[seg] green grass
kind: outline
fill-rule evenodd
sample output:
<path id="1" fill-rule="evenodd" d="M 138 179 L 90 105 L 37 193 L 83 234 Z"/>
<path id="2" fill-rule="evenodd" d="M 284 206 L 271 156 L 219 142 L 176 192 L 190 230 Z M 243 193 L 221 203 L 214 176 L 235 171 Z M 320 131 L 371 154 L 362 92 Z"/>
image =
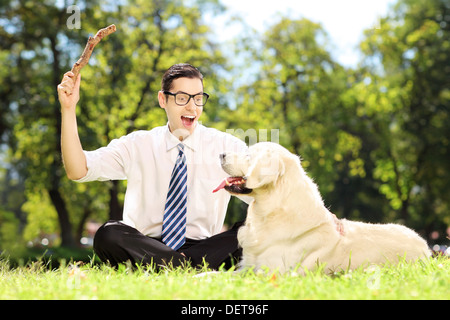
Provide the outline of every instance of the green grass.
<path id="1" fill-rule="evenodd" d="M 24 266 L 12 267 L 7 259 L 0 260 L 0 299 L 149 299 L 212 300 L 286 299 L 290 300 L 309 299 L 450 299 L 450 259 L 443 257 L 430 259 L 424 262 L 408 263 L 403 262 L 397 265 L 375 266 L 350 272 L 345 272 L 329 276 L 320 271 L 308 272 L 303 276 L 295 272 L 284 274 L 246 271 L 238 273 L 229 271 L 205 274 L 191 268 L 165 270 L 157 272 L 145 267 L 133 268 L 124 264 L 117 269 L 92 262 L 87 264 L 62 262 L 57 269 L 48 268 L 48 264 L 41 261 L 31 262 Z"/>

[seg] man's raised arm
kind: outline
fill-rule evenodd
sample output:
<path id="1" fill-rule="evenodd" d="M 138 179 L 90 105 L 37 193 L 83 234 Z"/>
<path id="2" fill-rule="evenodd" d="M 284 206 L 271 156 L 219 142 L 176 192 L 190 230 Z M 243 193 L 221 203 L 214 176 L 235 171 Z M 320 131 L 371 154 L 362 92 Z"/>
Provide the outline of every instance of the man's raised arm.
<path id="1" fill-rule="evenodd" d="M 76 105 L 79 100 L 79 93 L 81 78 L 79 74 L 76 80 L 73 73 L 70 71 L 65 73 L 61 82 L 57 87 L 59 99 L 61 106 L 61 115 L 62 119 L 61 130 L 61 148 L 64 165 L 68 178 L 72 180 L 77 180 L 83 178 L 88 172 L 86 160 L 78 134 L 76 114 Z M 70 94 L 67 92 L 73 92 Z"/>

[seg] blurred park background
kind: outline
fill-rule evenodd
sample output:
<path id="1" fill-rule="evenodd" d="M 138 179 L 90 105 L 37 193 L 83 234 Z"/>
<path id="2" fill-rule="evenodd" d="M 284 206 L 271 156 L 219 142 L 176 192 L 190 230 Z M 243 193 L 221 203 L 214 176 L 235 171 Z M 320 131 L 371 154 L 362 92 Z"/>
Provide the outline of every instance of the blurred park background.
<path id="1" fill-rule="evenodd" d="M 187 62 L 198 67 L 205 76 L 205 91 L 211 95 L 201 119 L 203 124 L 236 134 L 251 144 L 248 132 L 257 132 L 258 141 L 275 140 L 303 158 L 302 164 L 316 182 L 329 209 L 339 217 L 377 223 L 393 222 L 408 225 L 426 238 L 430 245 L 449 245 L 450 227 L 450 2 L 446 0 L 393 0 L 385 14 L 364 31 L 357 45 L 359 60 L 352 66 L 341 64 L 334 53 L 335 46 L 321 23 L 291 14 L 275 14 L 262 31 L 252 28 L 241 15 L 227 14 L 227 7 L 219 0 L 175 0 L 9 1 L 1 0 L 0 6 L 0 250 L 12 255 L 24 254 L 33 248 L 73 248 L 89 246 L 96 228 L 106 220 L 121 218 L 126 181 L 95 182 L 78 184 L 68 180 L 63 169 L 60 151 L 60 109 L 56 89 L 63 75 L 80 56 L 89 35 L 114 22 L 118 30 L 97 46 L 89 64 L 82 71 L 81 99 L 77 109 L 79 132 L 84 149 L 94 150 L 127 133 L 166 124 L 166 114 L 158 105 L 157 94 L 163 72 L 174 63 Z M 245 218 L 245 206 L 234 198 L 230 204 L 226 224 Z M 241 31 L 231 36 L 218 29 L 214 21 L 236 26 Z"/>

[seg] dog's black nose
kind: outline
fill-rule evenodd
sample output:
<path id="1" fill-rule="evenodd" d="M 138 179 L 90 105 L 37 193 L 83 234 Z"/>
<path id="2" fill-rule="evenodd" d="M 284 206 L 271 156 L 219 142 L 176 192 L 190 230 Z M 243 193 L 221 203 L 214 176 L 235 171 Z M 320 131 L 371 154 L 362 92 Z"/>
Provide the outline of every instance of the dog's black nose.
<path id="1" fill-rule="evenodd" d="M 222 153 L 219 155 L 220 159 L 220 163 L 222 166 L 225 162 L 225 159 L 227 155 L 224 153 Z"/>

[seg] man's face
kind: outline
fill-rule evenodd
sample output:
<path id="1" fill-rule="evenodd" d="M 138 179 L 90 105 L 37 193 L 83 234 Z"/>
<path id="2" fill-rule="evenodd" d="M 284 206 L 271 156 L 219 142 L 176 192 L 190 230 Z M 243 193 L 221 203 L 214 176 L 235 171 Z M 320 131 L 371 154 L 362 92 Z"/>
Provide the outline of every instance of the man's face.
<path id="1" fill-rule="evenodd" d="M 159 103 L 161 108 L 165 109 L 168 119 L 170 131 L 177 137 L 182 140 L 194 132 L 194 130 L 203 111 L 203 107 L 196 106 L 192 97 L 187 105 L 182 106 L 175 104 L 175 96 L 170 95 L 166 96 L 161 90 L 158 94 Z M 170 91 L 175 94 L 178 93 L 185 93 L 191 95 L 203 94 L 203 85 L 201 80 L 197 78 L 192 79 L 188 78 L 177 78 L 172 83 L 172 87 Z"/>

